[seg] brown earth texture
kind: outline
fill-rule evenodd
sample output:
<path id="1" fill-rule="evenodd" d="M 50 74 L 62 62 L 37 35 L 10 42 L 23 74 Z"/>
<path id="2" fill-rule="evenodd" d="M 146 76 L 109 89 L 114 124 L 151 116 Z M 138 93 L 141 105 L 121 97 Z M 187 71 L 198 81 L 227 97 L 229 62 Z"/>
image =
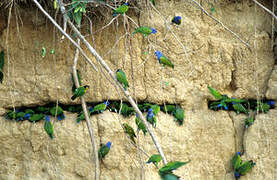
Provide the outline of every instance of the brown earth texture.
<path id="1" fill-rule="evenodd" d="M 218 1 L 206 0 L 196 0 L 210 16 L 206 15 L 192 0 L 157 0 L 154 6 L 145 1 L 129 1 L 130 7 L 125 16 L 121 15 L 113 19 L 111 7 L 102 4 L 91 3 L 91 11 L 87 10 L 82 22 L 81 31 L 86 38 L 114 72 L 120 68 L 125 72 L 130 86 L 129 90 L 132 97 L 138 102 L 149 102 L 161 105 L 165 103 L 178 104 L 184 109 L 185 115 L 183 125 L 179 126 L 171 115 L 161 112 L 157 116 L 157 127 L 153 129 L 168 161 L 191 161 L 173 172 L 185 180 L 234 180 L 231 159 L 237 151 L 243 151 L 242 160 L 253 160 L 256 164 L 248 174 L 239 179 L 244 180 L 277 180 L 277 111 L 276 106 L 267 113 L 257 113 L 253 126 L 244 129 L 244 121 L 247 116 L 243 114 L 237 114 L 233 111 L 213 111 L 208 108 L 208 101 L 215 100 L 208 90 L 208 85 L 231 97 L 250 99 L 268 99 L 277 101 L 277 50 L 275 50 L 276 23 L 270 14 L 250 0 L 238 1 L 224 0 Z M 27 121 L 18 121 L 6 120 L 4 116 L 7 111 L 12 108 L 41 106 L 56 101 L 65 105 L 80 104 L 80 100 L 71 101 L 72 85 L 71 75 L 74 55 L 76 49 L 53 25 L 32 1 L 5 1 L 0 4 L 0 50 L 5 52 L 4 78 L 0 86 L 0 179 L 18 180 L 57 179 L 94 179 L 94 155 L 85 121 L 76 124 L 77 113 L 65 112 L 66 120 L 58 121 L 51 117 L 54 128 L 54 140 L 50 139 L 43 129 L 44 122 L 31 123 Z M 91 116 L 90 120 L 94 129 L 97 145 L 111 141 L 112 145 L 110 152 L 100 164 L 100 180 L 131 180 L 135 179 L 156 180 L 160 179 L 157 168 L 153 165 L 145 163 L 152 154 L 158 153 L 148 133 L 145 137 L 142 132 L 137 134 L 137 143 L 144 153 L 132 144 L 120 124 L 126 122 L 136 129 L 135 116 L 126 118 L 114 112 L 105 111 L 100 114 Z M 86 62 L 83 56 L 79 55 L 78 68 L 81 73 L 83 84 L 89 84 L 90 88 L 84 96 L 87 102 L 101 102 L 107 99 L 118 101 L 126 101 L 124 94 L 117 91 L 108 75 L 85 46 L 80 45 L 98 69 L 98 73 Z M 39 1 L 55 20 L 63 27 L 63 20 L 60 11 L 55 12 L 52 1 Z M 174 63 L 174 69 L 160 66 L 154 53 L 158 49 Z M 136 26 L 150 26 L 157 29 L 157 33 L 144 37 L 140 34 L 131 35 Z M 178 26 L 170 23 L 173 16 L 182 16 L 182 23 Z M 271 10 L 275 7 L 274 1 L 259 1 L 265 7 Z M 76 41 L 76 37 L 68 25 L 67 31 Z M 44 58 L 41 53 L 42 48 L 47 50 Z M 50 49 L 55 49 L 55 53 L 51 54 Z"/>

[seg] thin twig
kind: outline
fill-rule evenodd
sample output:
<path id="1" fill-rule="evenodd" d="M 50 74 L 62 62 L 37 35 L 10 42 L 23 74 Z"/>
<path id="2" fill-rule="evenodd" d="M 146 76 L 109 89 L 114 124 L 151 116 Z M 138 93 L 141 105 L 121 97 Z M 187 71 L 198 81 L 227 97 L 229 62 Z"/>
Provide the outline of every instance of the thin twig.
<path id="1" fill-rule="evenodd" d="M 149 125 L 148 125 L 146 120 L 142 113 L 139 109 L 137 105 L 134 101 L 129 92 L 124 90 L 123 86 L 118 82 L 113 72 L 110 68 L 102 58 L 89 43 L 73 24 L 73 23 L 68 20 L 68 24 L 77 35 L 80 39 L 87 47 L 90 52 L 94 55 L 96 59 L 104 68 L 108 73 L 112 79 L 116 82 L 117 86 L 119 87 L 135 110 L 145 125 L 147 130 L 149 133 L 158 151 L 162 158 L 164 164 L 168 164 L 164 154 L 162 149 L 158 141 L 156 136 L 153 132 Z M 82 49 L 72 40 L 67 33 L 63 31 L 63 30 L 52 18 L 41 6 L 37 1 L 38 0 L 33 0 L 38 7 L 63 34 L 69 39 L 71 39 L 71 42 L 82 52 Z"/>
<path id="2" fill-rule="evenodd" d="M 165 164 L 167 164 L 167 161 L 165 157 L 161 147 L 159 143 L 158 142 L 157 138 L 154 134 L 149 125 L 148 125 L 146 120 L 142 113 L 139 109 L 137 105 L 134 101 L 129 92 L 123 88 L 121 84 L 117 81 L 117 79 L 114 74 L 114 73 L 102 58 L 89 43 L 81 34 L 78 30 L 72 23 L 73 22 L 68 21 L 68 24 L 77 35 L 80 39 L 85 45 L 88 49 L 95 57 L 97 61 L 101 64 L 111 77 L 116 83 L 120 88 L 128 100 L 140 117 L 145 125 L 154 143 L 158 151 L 162 157 L 164 165 Z"/>
<path id="3" fill-rule="evenodd" d="M 270 14 L 277 20 L 277 16 L 271 11 L 255 0 L 251 0 L 262 8 L 267 12 Z"/>
<path id="4" fill-rule="evenodd" d="M 94 155 L 95 165 L 95 180 L 99 180 L 100 169 L 99 168 L 99 161 L 97 147 L 92 126 L 90 122 L 90 119 L 88 114 L 87 107 L 84 97 L 82 95 L 81 100 L 83 112 L 85 116 L 87 127 L 91 138 L 91 142 L 93 146 Z M 73 66 L 72 67 L 74 82 L 76 87 L 79 88 L 80 85 L 78 79 L 76 67 L 77 65 L 79 53 L 79 51 L 80 50 L 76 49 Z M 79 46 L 80 44 L 80 39 L 77 40 L 78 44 Z"/>
<path id="5" fill-rule="evenodd" d="M 62 0 L 57 0 L 58 3 L 60 7 L 61 11 L 63 15 L 63 20 L 64 22 L 63 27 L 64 25 L 63 29 L 66 33 L 67 25 L 67 14 L 65 10 L 65 7 L 61 4 L 63 4 Z M 60 38 L 63 40 L 64 39 L 64 35 Z"/>
<path id="6" fill-rule="evenodd" d="M 220 21 L 218 20 L 213 16 L 208 13 L 199 3 L 194 0 L 191 0 L 192 2 L 198 6 L 201 10 L 202 11 L 208 16 L 221 25 L 224 29 L 228 31 L 233 35 L 240 41 L 244 44 L 249 48 L 251 48 L 249 44 L 245 41 L 238 36 L 240 35 L 238 35 L 231 30 Z"/>
<path id="7" fill-rule="evenodd" d="M 46 17 L 60 30 L 62 34 L 66 36 L 72 43 L 80 52 L 85 58 L 89 64 L 93 67 L 93 69 L 97 72 L 98 70 L 91 60 L 84 52 L 78 44 L 63 30 L 56 22 L 43 8 L 37 1 L 38 0 L 33 0 L 33 1 Z"/>

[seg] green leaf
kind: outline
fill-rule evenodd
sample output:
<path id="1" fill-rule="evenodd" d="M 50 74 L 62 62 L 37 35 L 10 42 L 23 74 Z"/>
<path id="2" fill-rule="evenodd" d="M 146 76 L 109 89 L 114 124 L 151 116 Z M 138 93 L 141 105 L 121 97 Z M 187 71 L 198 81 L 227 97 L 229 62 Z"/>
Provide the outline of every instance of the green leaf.
<path id="1" fill-rule="evenodd" d="M 41 52 L 41 56 L 43 59 L 46 55 L 46 48 L 44 47 L 42 47 Z"/>
<path id="2" fill-rule="evenodd" d="M 1 51 L 0 54 L 0 70 L 3 70 L 4 64 L 4 51 Z"/>

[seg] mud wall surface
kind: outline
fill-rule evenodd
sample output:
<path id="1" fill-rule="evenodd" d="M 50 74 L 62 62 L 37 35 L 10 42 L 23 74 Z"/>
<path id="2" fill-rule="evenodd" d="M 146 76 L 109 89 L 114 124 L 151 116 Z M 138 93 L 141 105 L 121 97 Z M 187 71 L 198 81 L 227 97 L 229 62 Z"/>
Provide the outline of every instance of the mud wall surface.
<path id="1" fill-rule="evenodd" d="M 272 48 L 272 20 L 270 15 L 250 1 L 234 2 L 225 0 L 213 4 L 215 11 L 211 10 L 210 2 L 202 2 L 203 7 L 213 16 L 250 45 L 250 49 L 219 23 L 215 22 L 189 1 L 156 1 L 156 9 L 146 7 L 138 14 L 134 9 L 130 16 L 136 24 L 154 27 L 158 30 L 157 34 L 145 38 L 139 34 L 127 38 L 126 32 L 133 32 L 134 23 L 120 16 L 111 25 L 101 30 L 112 18 L 105 19 L 97 17 L 91 20 L 93 37 L 87 32 L 88 20 L 81 32 L 88 34 L 87 39 L 115 72 L 119 67 L 125 71 L 130 85 L 130 94 L 139 102 L 165 103 L 180 104 L 185 111 L 185 119 L 183 126 L 178 126 L 168 114 L 159 113 L 157 127 L 153 129 L 169 161 L 182 160 L 192 160 L 189 164 L 177 170 L 176 174 L 185 179 L 234 179 L 230 160 L 236 151 L 244 151 L 243 160 L 251 159 L 257 163 L 252 172 L 240 179 L 276 179 L 277 175 L 276 143 L 277 111 L 275 107 L 266 114 L 257 114 L 255 124 L 248 129 L 243 128 L 246 115 L 237 115 L 233 112 L 223 111 L 214 112 L 208 109 L 207 101 L 213 99 L 207 88 L 207 84 L 231 97 L 251 99 L 265 98 L 277 101 L 277 69 Z M 5 53 L 4 79 L 0 87 L 0 179 L 93 179 L 93 153 L 85 122 L 75 124 L 76 114 L 67 112 L 65 121 L 54 122 L 55 138 L 51 141 L 43 129 L 43 123 L 17 122 L 6 120 L 4 116 L 8 109 L 14 107 L 33 107 L 57 101 L 64 104 L 79 104 L 79 100 L 71 101 L 72 91 L 71 75 L 75 48 L 67 39 L 61 39 L 61 34 L 54 31 L 52 24 L 35 8 L 24 7 L 12 11 L 10 23 L 8 27 L 8 14 L 0 14 L 0 47 Z M 127 122 L 135 128 L 135 117 L 125 118 L 114 113 L 106 111 L 90 118 L 95 130 L 98 144 L 112 141 L 112 149 L 101 165 L 100 179 L 159 179 L 157 169 L 152 165 L 145 164 L 147 157 L 139 153 L 138 149 L 130 144 L 121 127 L 119 122 Z M 124 94 L 119 94 L 103 74 L 95 72 L 81 55 L 78 64 L 84 84 L 91 85 L 84 98 L 89 102 L 99 102 L 107 99 L 119 101 Z M 141 148 L 150 155 L 157 153 L 149 135 L 145 136 L 140 132 L 139 139 Z M 175 65 L 174 69 L 161 67 L 154 54 L 154 50 L 162 51 Z M 174 15 L 182 16 L 182 23 L 178 26 L 169 24 Z M 100 70 L 99 64 L 86 48 L 85 51 Z M 47 55 L 43 58 L 41 54 L 41 47 L 47 48 Z M 271 2 L 263 2 L 268 9 L 272 8 Z M 55 55 L 49 53 L 51 48 L 55 48 Z M 57 20 L 62 24 L 61 19 Z"/>

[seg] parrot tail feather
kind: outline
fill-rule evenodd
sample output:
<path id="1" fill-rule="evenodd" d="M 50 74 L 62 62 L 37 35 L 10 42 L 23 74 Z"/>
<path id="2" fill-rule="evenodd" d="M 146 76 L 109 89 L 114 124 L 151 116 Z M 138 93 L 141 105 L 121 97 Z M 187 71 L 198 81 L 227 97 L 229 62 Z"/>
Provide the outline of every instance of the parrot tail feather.
<path id="1" fill-rule="evenodd" d="M 74 95 L 70 98 L 73 100 L 74 100 L 78 97 L 75 95 Z"/>

